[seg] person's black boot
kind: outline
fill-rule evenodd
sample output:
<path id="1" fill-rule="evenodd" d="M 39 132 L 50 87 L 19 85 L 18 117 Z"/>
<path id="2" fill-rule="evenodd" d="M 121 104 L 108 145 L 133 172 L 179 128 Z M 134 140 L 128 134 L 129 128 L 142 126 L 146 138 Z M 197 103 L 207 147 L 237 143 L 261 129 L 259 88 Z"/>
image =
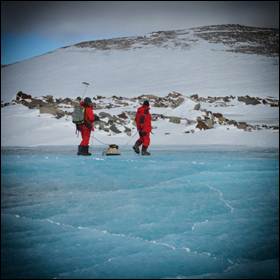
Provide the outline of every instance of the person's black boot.
<path id="1" fill-rule="evenodd" d="M 152 155 L 147 151 L 147 147 L 146 146 L 142 146 L 142 150 L 141 154 L 144 155 Z"/>
<path id="2" fill-rule="evenodd" d="M 85 154 L 84 155 L 92 156 L 91 155 L 91 153 L 89 153 L 89 146 L 85 146 Z"/>
<path id="3" fill-rule="evenodd" d="M 88 150 L 89 146 L 80 146 L 79 145 L 80 149 L 78 153 L 78 155 L 90 156 L 92 154 L 88 152 Z"/>
<path id="4" fill-rule="evenodd" d="M 135 152 L 135 153 L 139 154 L 140 153 L 140 149 L 139 148 L 141 144 L 141 142 L 137 140 L 134 146 L 133 147 L 133 148 Z"/>
<path id="5" fill-rule="evenodd" d="M 82 145 L 81 147 L 79 144 L 78 149 L 77 155 L 81 155 L 82 153 Z"/>

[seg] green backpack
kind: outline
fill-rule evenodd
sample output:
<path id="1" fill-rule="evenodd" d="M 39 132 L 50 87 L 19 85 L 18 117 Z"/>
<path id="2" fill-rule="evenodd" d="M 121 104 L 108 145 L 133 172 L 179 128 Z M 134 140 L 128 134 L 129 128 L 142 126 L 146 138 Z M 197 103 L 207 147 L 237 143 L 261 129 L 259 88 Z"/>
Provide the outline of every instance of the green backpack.
<path id="1" fill-rule="evenodd" d="M 79 104 L 78 104 L 74 106 L 74 110 L 72 114 L 72 122 L 77 125 L 85 124 L 84 123 L 84 108 Z"/>

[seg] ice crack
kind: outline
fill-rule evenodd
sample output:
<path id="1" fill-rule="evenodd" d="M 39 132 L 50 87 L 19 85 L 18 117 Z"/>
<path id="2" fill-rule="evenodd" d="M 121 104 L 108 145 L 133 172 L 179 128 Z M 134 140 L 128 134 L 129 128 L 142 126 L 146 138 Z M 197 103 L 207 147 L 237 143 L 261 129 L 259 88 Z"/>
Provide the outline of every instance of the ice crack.
<path id="1" fill-rule="evenodd" d="M 205 221 L 194 223 L 192 227 L 192 231 L 194 231 L 196 227 L 202 224 L 208 223 L 208 219 L 205 220 Z"/>
<path id="2" fill-rule="evenodd" d="M 209 189 L 217 193 L 218 193 L 220 201 L 222 201 L 225 205 L 228 209 L 229 208 L 231 213 L 233 213 L 234 209 L 228 202 L 224 199 L 223 194 L 221 191 L 211 186 L 207 185 Z"/>

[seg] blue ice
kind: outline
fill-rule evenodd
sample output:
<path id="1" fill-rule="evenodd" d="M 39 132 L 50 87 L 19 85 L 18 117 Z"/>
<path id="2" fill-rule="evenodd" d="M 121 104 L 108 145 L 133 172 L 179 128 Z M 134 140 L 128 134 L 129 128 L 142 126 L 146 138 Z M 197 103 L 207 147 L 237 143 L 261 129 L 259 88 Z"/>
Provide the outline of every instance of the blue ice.
<path id="1" fill-rule="evenodd" d="M 279 182 L 279 169 L 278 150 L 237 147 L 215 147 L 151 147 L 152 157 L 144 157 L 134 154 L 131 149 L 121 148 L 122 155 L 114 157 L 102 156 L 102 148 L 94 148 L 92 157 L 77 156 L 75 147 L 1 148 L 1 277 L 6 278 L 169 278 L 246 278 L 275 279 L 279 277 Z"/>

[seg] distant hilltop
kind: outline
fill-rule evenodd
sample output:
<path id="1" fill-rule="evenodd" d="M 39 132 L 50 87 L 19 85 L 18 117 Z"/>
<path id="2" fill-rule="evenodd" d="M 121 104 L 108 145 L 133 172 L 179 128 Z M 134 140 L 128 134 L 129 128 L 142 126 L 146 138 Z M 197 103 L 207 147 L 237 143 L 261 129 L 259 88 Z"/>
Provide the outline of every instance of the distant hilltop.
<path id="1" fill-rule="evenodd" d="M 109 39 L 82 42 L 74 45 L 75 47 L 84 48 L 93 48 L 99 50 L 122 50 L 137 49 L 149 46 L 154 46 L 168 48 L 188 48 L 195 44 L 199 39 L 203 39 L 211 43 L 221 43 L 231 48 L 226 51 L 254 54 L 260 54 L 270 56 L 279 56 L 279 29 L 269 28 L 264 28 L 245 26 L 237 24 L 228 24 L 226 25 L 217 25 L 205 26 L 187 29 L 163 31 L 153 32 L 143 36 L 138 36 L 124 37 Z"/>

